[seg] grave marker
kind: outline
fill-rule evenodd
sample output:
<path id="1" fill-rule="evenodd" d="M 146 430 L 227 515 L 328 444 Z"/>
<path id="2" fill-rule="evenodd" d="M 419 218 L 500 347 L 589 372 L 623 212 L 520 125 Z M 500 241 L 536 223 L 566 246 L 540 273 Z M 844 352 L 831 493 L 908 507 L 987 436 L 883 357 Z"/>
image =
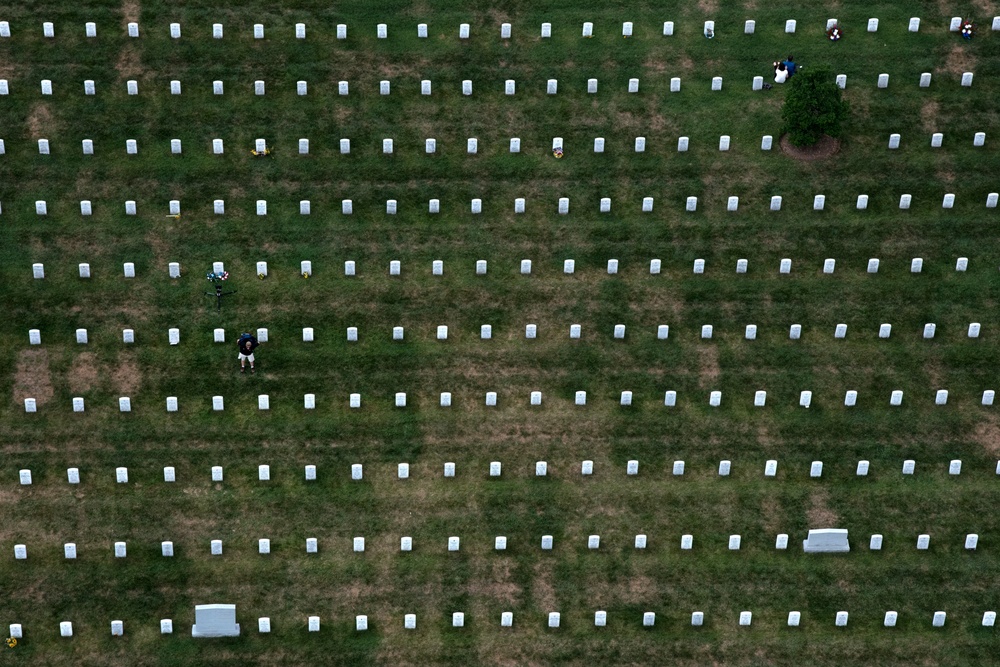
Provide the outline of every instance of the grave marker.
<path id="1" fill-rule="evenodd" d="M 195 605 L 195 622 L 192 628 L 192 637 L 198 638 L 205 637 L 213 637 L 236 636 L 240 635 L 240 626 L 236 622 L 236 607 L 232 604 L 210 604 L 206 605 Z"/>

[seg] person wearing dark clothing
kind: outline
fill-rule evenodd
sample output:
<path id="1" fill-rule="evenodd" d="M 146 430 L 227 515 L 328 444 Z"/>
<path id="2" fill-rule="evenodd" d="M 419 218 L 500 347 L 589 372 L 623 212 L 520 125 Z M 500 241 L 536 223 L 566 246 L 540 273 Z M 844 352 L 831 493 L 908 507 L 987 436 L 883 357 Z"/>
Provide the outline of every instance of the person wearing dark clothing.
<path id="1" fill-rule="evenodd" d="M 246 360 L 250 362 L 251 373 L 255 373 L 254 363 L 255 363 L 254 351 L 259 345 L 258 341 L 251 333 L 243 333 L 238 340 L 238 348 L 239 352 L 238 356 L 241 366 L 241 373 L 245 373 L 245 366 Z"/>
<path id="2" fill-rule="evenodd" d="M 782 64 L 784 64 L 788 74 L 787 75 L 790 79 L 796 72 L 797 66 L 792 55 L 789 55 L 786 59 Z"/>

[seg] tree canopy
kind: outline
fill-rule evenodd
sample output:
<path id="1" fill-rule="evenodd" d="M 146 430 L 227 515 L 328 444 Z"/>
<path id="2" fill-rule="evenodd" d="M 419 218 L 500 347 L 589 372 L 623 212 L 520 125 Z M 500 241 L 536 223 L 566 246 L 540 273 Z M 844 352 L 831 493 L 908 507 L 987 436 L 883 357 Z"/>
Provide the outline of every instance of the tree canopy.
<path id="1" fill-rule="evenodd" d="M 842 98 L 841 90 L 836 84 L 833 76 L 829 70 L 824 68 L 812 69 L 800 69 L 789 81 L 782 113 L 785 131 L 791 144 L 800 147 L 813 145 L 824 135 L 839 137 L 842 132 L 842 125 L 849 115 L 849 106 Z"/>

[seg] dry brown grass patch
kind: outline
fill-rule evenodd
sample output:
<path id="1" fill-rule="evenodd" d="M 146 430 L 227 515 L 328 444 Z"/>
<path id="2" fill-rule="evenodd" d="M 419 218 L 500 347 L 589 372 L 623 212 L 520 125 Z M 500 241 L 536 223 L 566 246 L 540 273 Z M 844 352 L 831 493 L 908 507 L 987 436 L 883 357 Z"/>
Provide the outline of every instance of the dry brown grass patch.
<path id="1" fill-rule="evenodd" d="M 126 28 L 128 23 L 138 23 L 141 9 L 139 2 L 135 0 L 124 0 L 120 8 L 125 26 Z"/>
<path id="2" fill-rule="evenodd" d="M 121 80 L 135 79 L 144 75 L 145 71 L 142 66 L 140 53 L 137 47 L 128 44 L 119 52 L 119 56 L 114 66 Z"/>
<path id="3" fill-rule="evenodd" d="M 468 587 L 469 594 L 478 599 L 485 599 L 488 603 L 503 602 L 515 606 L 520 600 L 523 591 L 522 587 L 512 580 L 512 570 L 514 566 L 513 558 L 499 558 L 491 566 L 491 580 L 470 581 Z"/>
<path id="4" fill-rule="evenodd" d="M 76 392 L 85 392 L 91 390 L 96 385 L 99 375 L 96 360 L 96 355 L 91 352 L 83 352 L 76 357 L 73 362 L 68 371 L 67 376 L 68 385 L 71 391 Z"/>
<path id="5" fill-rule="evenodd" d="M 13 391 L 13 399 L 16 404 L 22 404 L 25 398 L 35 398 L 39 407 L 53 398 L 53 390 L 47 350 L 26 349 L 19 352 L 14 376 Z"/>
<path id="6" fill-rule="evenodd" d="M 714 13 L 718 11 L 718 0 L 698 0 L 697 5 L 700 13 L 705 14 L 710 14 Z"/>
<path id="7" fill-rule="evenodd" d="M 831 528 L 836 527 L 840 519 L 840 515 L 829 507 L 829 493 L 826 488 L 822 487 L 813 491 L 810 495 L 810 506 L 806 513 L 807 519 L 811 528 Z"/>
<path id="8" fill-rule="evenodd" d="M 31 109 L 26 119 L 26 121 L 30 135 L 35 139 L 44 138 L 56 130 L 56 124 L 51 111 L 47 103 L 43 102 L 37 102 Z"/>
<path id="9" fill-rule="evenodd" d="M 929 99 L 921 105 L 920 114 L 921 122 L 924 129 L 932 132 L 937 129 L 937 121 L 939 109 L 939 105 L 937 100 Z"/>
<path id="10" fill-rule="evenodd" d="M 991 416 L 986 416 L 976 427 L 972 434 L 972 441 L 979 445 L 993 458 L 1000 456 L 1000 428 L 995 417 Z"/>
<path id="11" fill-rule="evenodd" d="M 553 569 L 552 565 L 542 562 L 536 562 L 533 568 L 534 575 L 532 580 L 531 591 L 536 607 L 544 611 L 551 611 L 557 609 L 557 601 L 554 588 L 552 582 L 554 578 Z"/>
<path id="12" fill-rule="evenodd" d="M 717 381 L 721 372 L 718 359 L 718 350 L 716 346 L 712 345 L 698 345 L 696 349 L 699 357 L 699 387 L 702 389 L 711 389 Z"/>
<path id="13" fill-rule="evenodd" d="M 963 44 L 953 44 L 946 56 L 943 64 L 935 69 L 935 73 L 941 74 L 945 73 L 957 76 L 961 76 L 962 72 L 973 72 L 977 61 L 976 57 L 969 52 Z"/>
<path id="14" fill-rule="evenodd" d="M 118 358 L 118 366 L 112 370 L 111 375 L 113 386 L 125 396 L 129 396 L 140 389 L 142 382 L 142 374 L 137 363 L 135 354 L 131 352 L 121 352 Z"/>

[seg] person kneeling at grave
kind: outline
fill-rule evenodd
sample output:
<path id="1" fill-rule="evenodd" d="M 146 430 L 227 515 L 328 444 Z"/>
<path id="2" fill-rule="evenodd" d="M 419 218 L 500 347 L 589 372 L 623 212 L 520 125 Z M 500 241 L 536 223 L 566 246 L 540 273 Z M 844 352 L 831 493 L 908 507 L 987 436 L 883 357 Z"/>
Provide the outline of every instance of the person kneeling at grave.
<path id="1" fill-rule="evenodd" d="M 255 364 L 254 350 L 259 346 L 259 342 L 253 335 L 248 332 L 243 332 L 238 341 L 238 348 L 239 352 L 238 357 L 241 367 L 241 373 L 245 373 L 245 366 L 246 360 L 250 362 L 251 373 L 255 373 L 254 362 Z"/>

